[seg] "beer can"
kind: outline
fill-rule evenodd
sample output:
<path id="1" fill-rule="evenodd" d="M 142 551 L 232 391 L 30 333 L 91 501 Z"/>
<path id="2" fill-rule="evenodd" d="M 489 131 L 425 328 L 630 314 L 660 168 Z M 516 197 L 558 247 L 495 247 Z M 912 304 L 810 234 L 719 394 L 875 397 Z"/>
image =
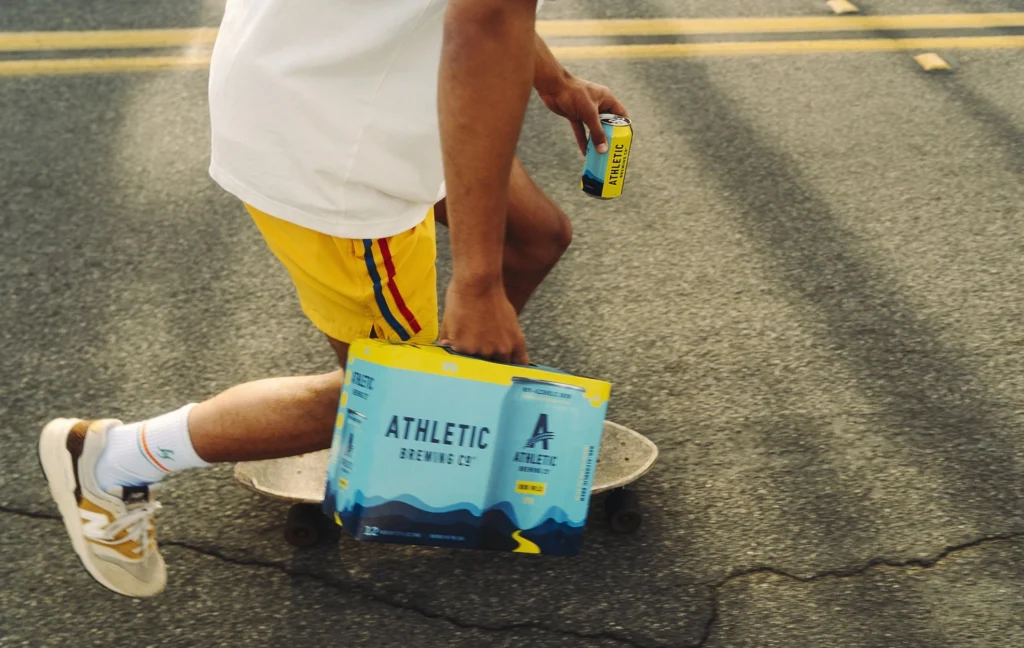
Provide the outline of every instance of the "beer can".
<path id="1" fill-rule="evenodd" d="M 608 150 L 605 154 L 598 153 L 594 145 L 592 136 L 588 143 L 585 163 L 580 186 L 585 193 L 591 196 L 604 199 L 613 199 L 621 195 L 625 178 L 633 134 L 631 122 L 627 117 L 613 114 L 601 114 L 600 119 L 608 144 Z"/>
<path id="2" fill-rule="evenodd" d="M 515 377 L 503 403 L 497 436 L 490 488 L 491 505 L 509 503 L 521 528 L 529 528 L 538 523 L 548 508 L 544 503 L 547 489 L 559 482 L 574 483 L 573 474 L 577 463 L 568 451 L 578 443 L 578 402 L 584 398 L 584 388 L 549 381 Z"/>
<path id="3" fill-rule="evenodd" d="M 366 439 L 362 437 L 362 431 L 367 420 L 366 416 L 351 409 L 346 409 L 340 436 L 332 445 L 329 456 L 328 471 L 328 492 L 334 492 L 337 496 L 334 503 L 338 512 L 346 512 L 353 504 L 354 493 L 348 488 L 349 482 L 358 468 L 355 461 L 357 444 L 361 445 Z"/>

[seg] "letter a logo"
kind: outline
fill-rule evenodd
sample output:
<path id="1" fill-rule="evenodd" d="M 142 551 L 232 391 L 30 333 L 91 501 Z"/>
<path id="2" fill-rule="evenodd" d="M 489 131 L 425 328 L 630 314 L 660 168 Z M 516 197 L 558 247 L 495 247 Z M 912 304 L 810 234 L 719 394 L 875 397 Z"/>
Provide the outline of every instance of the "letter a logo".
<path id="1" fill-rule="evenodd" d="M 554 438 L 554 433 L 548 429 L 548 414 L 540 414 L 533 433 L 531 437 L 526 443 L 526 447 L 534 449 L 539 442 L 542 446 L 542 450 L 549 450 L 549 441 Z"/>

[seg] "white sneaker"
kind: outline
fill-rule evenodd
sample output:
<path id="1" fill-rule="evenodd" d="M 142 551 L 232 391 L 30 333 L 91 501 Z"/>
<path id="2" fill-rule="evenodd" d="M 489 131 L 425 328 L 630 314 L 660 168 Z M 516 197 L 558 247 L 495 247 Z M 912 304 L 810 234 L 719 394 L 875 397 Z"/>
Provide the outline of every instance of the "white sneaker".
<path id="1" fill-rule="evenodd" d="M 86 421 L 77 419 L 55 419 L 46 425 L 40 438 L 39 457 L 53 497 L 57 504 L 76 553 L 86 569 L 98 582 L 117 593 L 135 597 L 152 596 L 162 591 L 166 584 L 166 566 L 157 546 L 153 516 L 160 506 L 153 498 L 152 487 L 116 487 L 107 492 L 100 491 L 95 479 L 95 466 L 106 445 L 106 431 L 122 423 L 115 420 Z"/>

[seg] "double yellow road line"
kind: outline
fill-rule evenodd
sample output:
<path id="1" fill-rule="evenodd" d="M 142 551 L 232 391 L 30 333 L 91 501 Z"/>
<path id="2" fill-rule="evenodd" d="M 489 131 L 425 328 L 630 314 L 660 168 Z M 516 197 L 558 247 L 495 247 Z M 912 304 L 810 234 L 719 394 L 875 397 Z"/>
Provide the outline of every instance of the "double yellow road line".
<path id="1" fill-rule="evenodd" d="M 976 29 L 1024 27 L 1024 13 L 983 13 L 979 14 L 935 14 L 879 16 L 840 16 L 692 19 L 642 19 L 608 20 L 544 21 L 538 23 L 538 32 L 545 37 L 613 37 L 667 35 L 696 35 L 725 34 L 880 31 L 942 29 Z"/>
<path id="2" fill-rule="evenodd" d="M 784 18 L 575 20 L 539 21 L 538 32 L 546 38 L 622 38 L 659 36 L 679 38 L 694 35 L 785 34 L 803 33 L 866 32 L 879 34 L 925 30 L 971 30 L 1024 28 L 1024 12 L 1006 13 L 804 17 Z M 209 64 L 209 49 L 216 37 L 216 28 L 47 32 L 0 32 L 0 52 L 61 52 L 99 50 L 188 49 L 184 55 L 11 59 L 0 61 L 0 76 L 71 74 L 204 68 Z M 562 59 L 630 58 L 667 58 L 709 56 L 739 56 L 850 52 L 891 52 L 936 49 L 967 49 L 1024 48 L 1024 36 L 1015 35 L 965 36 L 829 39 L 720 41 L 691 43 L 568 45 L 551 48 Z"/>

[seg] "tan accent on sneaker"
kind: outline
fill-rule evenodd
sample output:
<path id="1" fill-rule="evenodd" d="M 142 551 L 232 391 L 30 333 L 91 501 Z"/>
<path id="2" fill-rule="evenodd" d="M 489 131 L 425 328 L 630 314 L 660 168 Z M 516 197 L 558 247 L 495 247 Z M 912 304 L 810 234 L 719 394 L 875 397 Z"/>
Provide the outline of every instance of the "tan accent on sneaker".
<path id="1" fill-rule="evenodd" d="M 140 560 L 143 556 L 138 542 L 127 538 L 128 530 L 124 529 L 109 540 L 94 538 L 87 534 L 85 538 L 88 542 L 114 550 L 129 560 Z M 82 522 L 84 528 L 88 528 L 96 523 L 96 514 L 103 516 L 106 520 L 105 524 L 113 521 L 114 517 L 108 510 L 95 503 L 89 497 L 84 497 L 79 502 L 79 510 L 94 514 L 90 516 L 83 515 Z M 148 530 L 149 534 L 155 535 L 151 526 Z"/>

